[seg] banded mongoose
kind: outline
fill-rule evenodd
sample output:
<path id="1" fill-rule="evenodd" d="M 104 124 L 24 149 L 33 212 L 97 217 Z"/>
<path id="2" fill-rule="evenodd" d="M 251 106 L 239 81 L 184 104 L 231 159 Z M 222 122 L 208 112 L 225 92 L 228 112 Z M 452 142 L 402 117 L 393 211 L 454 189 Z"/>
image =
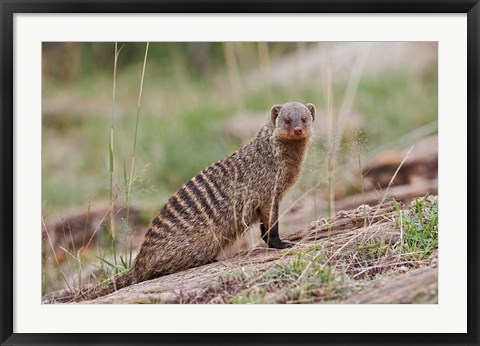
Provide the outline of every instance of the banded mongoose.
<path id="1" fill-rule="evenodd" d="M 126 286 L 205 264 L 213 261 L 222 250 L 230 245 L 252 226 L 260 222 L 261 237 L 269 247 L 283 249 L 295 245 L 280 239 L 278 230 L 279 204 L 283 196 L 298 178 L 312 130 L 312 123 L 315 117 L 315 105 L 290 102 L 282 105 L 274 105 L 271 109 L 271 115 L 267 123 L 247 145 L 205 169 L 198 175 L 182 186 L 180 190 L 170 197 L 164 206 L 151 222 L 133 266 L 126 274 L 117 279 L 99 295 L 103 295 Z"/>

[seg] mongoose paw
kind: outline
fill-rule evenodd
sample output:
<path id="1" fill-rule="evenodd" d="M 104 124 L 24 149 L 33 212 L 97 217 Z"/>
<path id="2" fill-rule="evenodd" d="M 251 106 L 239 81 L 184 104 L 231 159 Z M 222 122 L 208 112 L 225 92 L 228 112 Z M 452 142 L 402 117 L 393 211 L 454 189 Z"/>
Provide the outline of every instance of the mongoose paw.
<path id="1" fill-rule="evenodd" d="M 279 240 L 275 242 L 270 242 L 272 243 L 268 244 L 270 248 L 283 249 L 290 248 L 294 246 L 296 244 L 288 241 L 285 241 Z"/>
<path id="2" fill-rule="evenodd" d="M 208 264 L 209 264 L 217 262 L 218 261 L 215 257 L 215 259 L 212 259 L 205 263 Z"/>

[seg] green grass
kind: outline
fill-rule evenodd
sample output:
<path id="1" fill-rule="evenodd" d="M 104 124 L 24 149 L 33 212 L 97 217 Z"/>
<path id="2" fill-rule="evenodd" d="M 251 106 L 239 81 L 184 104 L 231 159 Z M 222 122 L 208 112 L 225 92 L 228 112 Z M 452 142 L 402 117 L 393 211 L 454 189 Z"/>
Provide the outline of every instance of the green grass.
<path id="1" fill-rule="evenodd" d="M 410 254 L 414 257 L 420 259 L 428 259 L 438 248 L 438 201 L 429 202 L 426 197 L 421 199 L 416 199 L 412 204 L 407 212 L 402 212 L 396 203 L 396 207 L 399 217 L 398 223 L 403 229 L 404 234 L 403 241 L 403 248 L 405 252 Z"/>

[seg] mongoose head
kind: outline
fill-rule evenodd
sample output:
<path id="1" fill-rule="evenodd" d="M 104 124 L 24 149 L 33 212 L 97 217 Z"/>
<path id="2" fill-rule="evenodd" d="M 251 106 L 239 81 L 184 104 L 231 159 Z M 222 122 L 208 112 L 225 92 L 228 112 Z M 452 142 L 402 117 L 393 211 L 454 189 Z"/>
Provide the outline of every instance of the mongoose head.
<path id="1" fill-rule="evenodd" d="M 315 118 L 315 105 L 308 103 L 306 105 L 296 102 L 291 102 L 281 105 L 274 105 L 271 110 L 271 119 L 274 130 L 274 136 L 278 137 L 282 139 L 292 141 L 308 139 L 311 135 L 312 124 Z"/>

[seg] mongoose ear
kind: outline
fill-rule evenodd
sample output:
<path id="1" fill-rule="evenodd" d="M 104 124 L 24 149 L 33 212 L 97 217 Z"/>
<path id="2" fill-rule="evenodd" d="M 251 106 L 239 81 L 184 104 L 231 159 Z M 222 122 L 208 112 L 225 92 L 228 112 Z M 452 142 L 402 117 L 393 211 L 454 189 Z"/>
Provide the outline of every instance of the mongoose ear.
<path id="1" fill-rule="evenodd" d="M 312 116 L 312 123 L 315 119 L 316 108 L 314 104 L 308 103 L 307 102 L 306 106 L 309 110 Z"/>
<path id="2" fill-rule="evenodd" d="M 276 120 L 280 111 L 282 107 L 282 105 L 273 105 L 271 109 L 271 120 L 273 124 L 274 126 L 276 122 Z"/>

